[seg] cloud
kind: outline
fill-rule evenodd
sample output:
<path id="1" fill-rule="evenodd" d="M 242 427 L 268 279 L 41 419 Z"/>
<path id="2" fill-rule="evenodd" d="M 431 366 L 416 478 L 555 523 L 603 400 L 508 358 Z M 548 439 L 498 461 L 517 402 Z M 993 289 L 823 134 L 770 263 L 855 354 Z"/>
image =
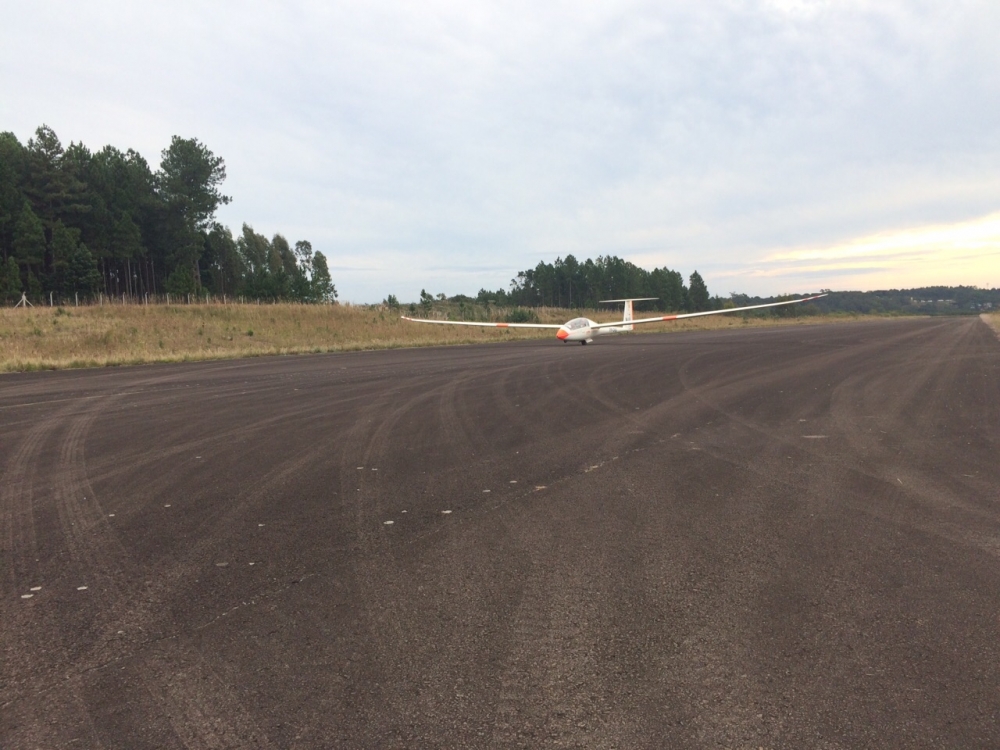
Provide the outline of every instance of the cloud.
<path id="1" fill-rule="evenodd" d="M 725 271 L 716 271 L 715 276 L 732 281 L 762 279 L 787 283 L 802 283 L 827 278 L 836 279 L 841 283 L 854 282 L 869 288 L 896 288 L 929 284 L 963 284 L 989 286 L 994 282 L 1000 283 L 1000 212 L 974 220 L 951 224 L 940 224 L 878 233 L 834 245 L 783 249 L 767 254 L 751 267 L 738 267 Z"/>
<path id="2" fill-rule="evenodd" d="M 236 230 L 244 220 L 260 231 L 309 240 L 337 266 L 358 269 L 335 280 L 344 299 L 375 300 L 394 290 L 402 298 L 415 297 L 421 287 L 455 293 L 505 285 L 518 270 L 558 255 L 618 254 L 639 263 L 701 271 L 712 288 L 731 279 L 712 273 L 764 261 L 772 248 L 835 247 L 899 227 L 964 223 L 1000 208 L 1000 45 L 1000 4 L 982 2 L 951 3 L 766 1 L 524 3 L 397 2 L 135 3 L 111 0 L 95 5 L 60 1 L 11 5 L 0 30 L 0 126 L 25 139 L 45 121 L 65 140 L 138 148 L 154 166 L 172 134 L 197 137 L 226 160 L 232 202 L 219 216 Z M 773 293 L 787 276 L 740 276 L 754 293 Z"/>

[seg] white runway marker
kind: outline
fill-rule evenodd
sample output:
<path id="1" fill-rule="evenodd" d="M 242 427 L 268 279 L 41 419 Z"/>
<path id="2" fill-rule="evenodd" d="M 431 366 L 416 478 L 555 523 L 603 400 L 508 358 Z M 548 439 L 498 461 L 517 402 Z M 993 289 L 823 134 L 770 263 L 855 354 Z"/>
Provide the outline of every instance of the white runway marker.
<path id="1" fill-rule="evenodd" d="M 83 591 L 88 589 L 88 586 L 80 586 L 75 590 L 79 591 Z"/>
<path id="2" fill-rule="evenodd" d="M 250 567 L 251 566 L 255 565 L 255 562 L 249 562 Z"/>
<path id="3" fill-rule="evenodd" d="M 115 514 L 110 512 L 109 517 L 115 517 Z"/>
<path id="4" fill-rule="evenodd" d="M 34 594 L 29 593 L 27 594 L 22 594 L 21 597 L 23 599 L 28 599 L 33 598 Z"/>
<path id="5" fill-rule="evenodd" d="M 258 527 L 264 527 L 265 525 L 264 523 L 260 523 L 259 522 Z"/>
<path id="6" fill-rule="evenodd" d="M 364 468 L 363 466 L 359 466 L 355 468 L 357 468 L 357 470 L 363 470 Z"/>
<path id="7" fill-rule="evenodd" d="M 409 511 L 405 510 L 402 510 L 401 513 L 406 513 Z"/>
<path id="8" fill-rule="evenodd" d="M 36 587 L 31 587 L 29 590 L 33 592 L 36 592 L 41 590 L 43 588 L 40 586 L 34 586 Z"/>
<path id="9" fill-rule="evenodd" d="M 484 495 L 485 493 L 489 493 L 491 491 L 488 489 L 484 489 L 483 491 Z"/>
<path id="10" fill-rule="evenodd" d="M 171 504 L 165 504 L 164 507 L 166 508 L 170 508 L 171 506 Z"/>
<path id="11" fill-rule="evenodd" d="M 392 520 L 388 520 L 383 522 L 384 525 L 393 525 L 394 523 L 394 521 Z"/>
<path id="12" fill-rule="evenodd" d="M 802 437 L 805 439 L 825 439 L 829 436 L 825 435 L 803 435 Z"/>
<path id="13" fill-rule="evenodd" d="M 218 567 L 226 567 L 230 564 L 227 562 L 217 562 L 215 565 Z"/>
<path id="14" fill-rule="evenodd" d="M 517 482 L 517 480 L 510 480 L 509 483 L 512 484 L 516 484 Z"/>
<path id="15" fill-rule="evenodd" d="M 443 509 L 442 514 L 451 514 L 452 512 L 452 510 L 444 510 Z"/>

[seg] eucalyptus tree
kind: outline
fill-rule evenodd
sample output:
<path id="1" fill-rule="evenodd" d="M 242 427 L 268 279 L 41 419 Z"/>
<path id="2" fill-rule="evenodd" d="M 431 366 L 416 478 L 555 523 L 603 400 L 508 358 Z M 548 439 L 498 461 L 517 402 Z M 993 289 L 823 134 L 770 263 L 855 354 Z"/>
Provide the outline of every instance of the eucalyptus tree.
<path id="1" fill-rule="evenodd" d="M 333 302 L 339 297 L 331 277 L 325 255 L 318 251 L 313 255 L 311 270 L 311 297 L 308 301 L 321 302 Z"/>

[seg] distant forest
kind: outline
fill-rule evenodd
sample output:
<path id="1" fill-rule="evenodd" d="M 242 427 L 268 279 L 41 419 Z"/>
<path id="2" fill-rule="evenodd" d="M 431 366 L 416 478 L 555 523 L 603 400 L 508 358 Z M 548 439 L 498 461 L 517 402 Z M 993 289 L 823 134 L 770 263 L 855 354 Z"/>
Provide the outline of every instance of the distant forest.
<path id="1" fill-rule="evenodd" d="M 1000 289 L 984 289 L 972 286 L 933 286 L 909 289 L 871 291 L 867 292 L 852 291 L 830 292 L 829 296 L 803 307 L 805 311 L 814 305 L 816 313 L 837 312 L 868 314 L 908 314 L 935 315 L 974 314 L 1000 310 Z M 734 294 L 732 300 L 744 304 L 742 300 L 759 300 Z"/>
<path id="2" fill-rule="evenodd" d="M 196 139 L 173 138 L 155 173 L 139 153 L 108 146 L 95 152 L 76 142 L 64 148 L 55 133 L 44 124 L 24 146 L 12 132 L 0 132 L 0 301 L 14 302 L 25 292 L 30 300 L 82 301 L 99 295 L 134 298 L 167 294 L 198 297 L 209 295 L 309 302 L 333 301 L 337 295 L 325 257 L 304 240 L 290 244 L 280 233 L 269 239 L 244 224 L 238 237 L 215 220 L 216 208 L 231 201 L 219 190 L 226 176 L 224 161 Z"/>
<path id="3" fill-rule="evenodd" d="M 949 287 L 939 286 L 899 290 L 831 292 L 827 290 L 808 290 L 801 294 L 772 297 L 760 297 L 734 293 L 727 296 L 710 295 L 702 276 L 694 270 L 686 285 L 680 272 L 664 267 L 649 271 L 615 256 L 603 256 L 581 262 L 569 255 L 552 263 L 539 262 L 534 268 L 521 271 L 511 282 L 509 290 L 480 290 L 475 298 L 463 295 L 448 298 L 441 293 L 435 297 L 424 292 L 420 298 L 426 311 L 435 300 L 500 307 L 544 307 L 597 308 L 600 300 L 633 297 L 656 297 L 655 301 L 642 303 L 642 309 L 691 312 L 747 306 L 806 296 L 821 291 L 828 291 L 828 296 L 806 306 L 794 306 L 759 312 L 754 315 L 793 316 L 832 313 L 884 314 L 970 314 L 1000 309 L 1000 289 L 984 289 L 968 286 Z"/>
<path id="4" fill-rule="evenodd" d="M 475 301 L 503 306 L 595 308 L 600 300 L 633 297 L 654 297 L 658 300 L 650 306 L 663 310 L 685 310 L 698 311 L 710 309 L 711 302 L 705 282 L 697 271 L 692 272 L 686 286 L 680 273 L 665 267 L 649 271 L 615 256 L 600 256 L 595 260 L 578 261 L 572 254 L 563 259 L 558 257 L 554 263 L 539 262 L 535 268 L 522 271 L 511 282 L 509 291 L 501 290 L 494 291 L 480 290 Z"/>

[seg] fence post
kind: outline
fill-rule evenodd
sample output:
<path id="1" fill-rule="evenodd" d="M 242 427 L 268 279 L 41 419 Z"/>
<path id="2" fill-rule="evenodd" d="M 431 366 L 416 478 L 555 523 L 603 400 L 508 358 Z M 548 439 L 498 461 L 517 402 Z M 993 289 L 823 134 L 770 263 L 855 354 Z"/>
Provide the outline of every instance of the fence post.
<path id="1" fill-rule="evenodd" d="M 79 292 L 75 292 L 75 306 L 79 307 L 78 293 Z"/>

